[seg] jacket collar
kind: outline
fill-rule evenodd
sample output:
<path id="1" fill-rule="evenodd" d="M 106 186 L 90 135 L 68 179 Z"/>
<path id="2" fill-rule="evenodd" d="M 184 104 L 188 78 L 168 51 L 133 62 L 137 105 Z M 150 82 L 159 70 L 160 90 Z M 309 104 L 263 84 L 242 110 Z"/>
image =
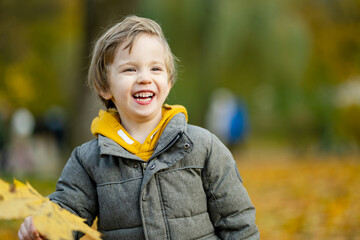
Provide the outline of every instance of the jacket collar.
<path id="1" fill-rule="evenodd" d="M 187 123 L 185 115 L 182 113 L 178 113 L 173 117 L 167 125 L 162 134 L 155 147 L 154 152 L 152 156 L 148 161 L 155 157 L 159 155 L 170 147 L 177 142 L 177 138 L 182 135 L 186 131 L 187 127 Z M 98 138 L 98 142 L 100 149 L 100 155 L 102 156 L 107 155 L 111 155 L 124 158 L 142 161 L 145 162 L 145 161 L 138 157 L 132 154 L 126 150 L 114 141 L 99 134 Z"/>

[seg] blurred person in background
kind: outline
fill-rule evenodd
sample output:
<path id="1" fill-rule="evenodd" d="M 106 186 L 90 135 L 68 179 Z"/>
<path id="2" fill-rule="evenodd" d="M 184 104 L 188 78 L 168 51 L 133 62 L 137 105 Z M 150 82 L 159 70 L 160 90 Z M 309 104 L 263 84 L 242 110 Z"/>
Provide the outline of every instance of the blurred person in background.
<path id="1" fill-rule="evenodd" d="M 209 108 L 207 112 L 206 119 L 206 127 L 211 131 L 225 144 L 231 149 L 244 141 L 246 137 L 249 130 L 248 115 L 245 106 L 241 102 L 238 97 L 233 94 L 230 90 L 224 88 L 220 88 L 215 90 L 212 94 Z"/>

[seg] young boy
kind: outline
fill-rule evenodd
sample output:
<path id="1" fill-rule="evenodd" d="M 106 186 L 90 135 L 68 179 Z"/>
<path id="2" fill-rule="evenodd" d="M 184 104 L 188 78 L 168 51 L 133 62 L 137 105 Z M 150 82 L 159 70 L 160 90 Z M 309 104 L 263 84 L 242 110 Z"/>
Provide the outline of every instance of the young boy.
<path id="1" fill-rule="evenodd" d="M 135 16 L 130 16 L 108 30 L 97 42 L 95 46 L 89 71 L 89 81 L 107 107 L 106 111 L 100 110 L 99 116 L 92 121 L 91 131 L 97 138 L 76 148 L 64 168 L 54 193 L 49 196 L 51 200 L 75 214 L 87 219 L 89 225 L 98 216 L 98 230 L 103 233 L 103 239 L 259 239 L 259 233 L 255 223 L 255 210 L 244 187 L 235 163 L 230 152 L 216 137 L 206 130 L 187 124 L 187 113 L 185 108 L 179 105 L 169 106 L 164 103 L 175 80 L 175 72 L 174 57 L 159 25 L 152 20 Z M 19 231 L 19 239 L 42 239 L 29 216 L 22 225 Z M 77 233 L 75 239 L 80 237 Z"/>

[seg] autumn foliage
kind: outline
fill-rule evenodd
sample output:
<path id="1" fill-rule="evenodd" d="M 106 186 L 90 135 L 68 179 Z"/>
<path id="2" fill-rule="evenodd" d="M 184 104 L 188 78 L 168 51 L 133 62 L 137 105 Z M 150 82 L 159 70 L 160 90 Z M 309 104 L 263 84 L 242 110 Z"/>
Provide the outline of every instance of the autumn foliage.
<path id="1" fill-rule="evenodd" d="M 72 231 L 80 231 L 88 234 L 94 239 L 100 240 L 100 233 L 92 229 L 84 223 L 84 219 L 78 217 L 64 209 L 60 208 L 57 204 L 53 203 L 49 199 L 42 196 L 28 183 L 24 184 L 16 180 L 14 180 L 13 186 L 0 179 L 0 219 L 10 220 L 19 219 L 23 219 L 28 216 L 32 216 L 36 227 L 43 235 L 52 240 L 69 240 L 73 239 Z"/>

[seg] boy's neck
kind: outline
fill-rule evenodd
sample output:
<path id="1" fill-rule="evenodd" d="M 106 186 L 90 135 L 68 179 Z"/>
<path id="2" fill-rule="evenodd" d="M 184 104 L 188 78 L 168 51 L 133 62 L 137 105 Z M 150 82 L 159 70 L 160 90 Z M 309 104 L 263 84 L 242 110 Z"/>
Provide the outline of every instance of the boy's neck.
<path id="1" fill-rule="evenodd" d="M 142 144 L 144 143 L 147 137 L 151 132 L 159 123 L 161 120 L 161 114 L 160 116 L 150 121 L 137 122 L 135 121 L 127 121 L 126 118 L 122 117 L 121 120 L 121 124 L 130 135 L 137 141 Z"/>

